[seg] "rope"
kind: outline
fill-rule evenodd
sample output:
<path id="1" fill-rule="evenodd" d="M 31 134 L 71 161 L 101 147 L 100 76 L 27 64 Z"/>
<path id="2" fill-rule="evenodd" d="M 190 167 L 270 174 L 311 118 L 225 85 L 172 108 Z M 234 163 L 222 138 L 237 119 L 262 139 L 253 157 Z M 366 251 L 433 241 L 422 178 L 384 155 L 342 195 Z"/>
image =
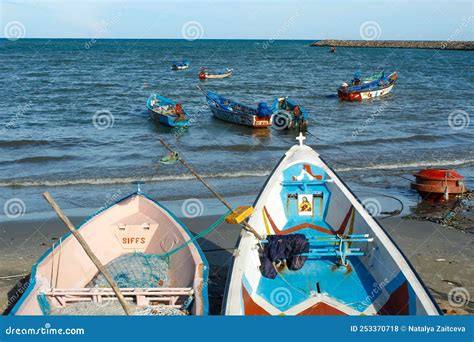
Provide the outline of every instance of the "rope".
<path id="1" fill-rule="evenodd" d="M 206 229 L 192 238 L 186 241 L 182 244 L 172 250 L 162 254 L 156 254 L 156 256 L 164 258 L 168 257 L 182 249 L 191 243 L 195 242 L 198 239 L 203 237 L 207 235 L 220 226 L 223 222 L 226 216 L 232 212 L 232 210 L 230 210 L 223 215 L 210 226 Z"/>
<path id="2" fill-rule="evenodd" d="M 21 274 L 8 276 L 0 277 L 0 280 L 4 280 L 17 278 L 21 278 L 26 276 L 30 274 L 26 273 L 25 274 Z"/>

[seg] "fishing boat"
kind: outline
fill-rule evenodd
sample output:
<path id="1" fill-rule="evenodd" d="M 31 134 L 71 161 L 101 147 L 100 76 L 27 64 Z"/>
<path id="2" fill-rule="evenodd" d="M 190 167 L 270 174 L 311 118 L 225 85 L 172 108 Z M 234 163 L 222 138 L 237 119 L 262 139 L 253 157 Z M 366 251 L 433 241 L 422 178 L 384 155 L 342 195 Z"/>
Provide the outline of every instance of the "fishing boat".
<path id="1" fill-rule="evenodd" d="M 234 69 L 228 68 L 224 71 L 219 73 L 213 73 L 209 72 L 207 68 L 201 68 L 199 72 L 198 76 L 200 80 L 213 79 L 219 79 L 228 77 L 232 75 Z"/>
<path id="2" fill-rule="evenodd" d="M 308 113 L 304 108 L 300 106 L 294 101 L 286 97 L 282 97 L 274 100 L 272 107 L 272 111 L 274 112 L 273 119 L 273 127 L 279 130 L 290 129 L 297 128 L 304 132 L 307 128 L 308 120 Z"/>
<path id="3" fill-rule="evenodd" d="M 438 315 L 440 311 L 414 270 L 399 249 L 375 219 L 366 211 L 361 203 L 336 174 L 314 150 L 303 143 L 304 137 L 300 132 L 299 143 L 288 151 L 271 174 L 254 205 L 254 209 L 247 222 L 257 233 L 243 230 L 234 255 L 223 304 L 223 312 L 227 315 Z"/>
<path id="4" fill-rule="evenodd" d="M 156 94 L 151 94 L 147 101 L 147 107 L 150 114 L 153 119 L 158 122 L 167 126 L 174 127 L 181 127 L 189 125 L 189 115 L 182 106 L 181 103 L 177 103 L 163 96 Z"/>
<path id="5" fill-rule="evenodd" d="M 202 251 L 186 227 L 167 209 L 138 190 L 138 191 L 101 210 L 79 225 L 77 229 L 96 256 L 109 272 L 135 315 L 206 315 L 208 311 L 208 263 Z M 111 288 L 74 236 L 69 234 L 64 236 L 36 262 L 32 269 L 29 286 L 11 311 L 12 315 L 109 315 L 124 314 Z"/>
<path id="6" fill-rule="evenodd" d="M 205 91 L 207 102 L 211 111 L 216 118 L 226 121 L 256 128 L 266 128 L 272 125 L 272 112 L 266 103 L 260 103 L 257 109 L 241 104 L 210 91 Z"/>
<path id="7" fill-rule="evenodd" d="M 178 62 L 173 64 L 171 68 L 173 70 L 184 70 L 188 69 L 190 65 L 188 61 L 186 60 L 182 60 L 184 61 Z"/>
<path id="8" fill-rule="evenodd" d="M 344 82 L 338 89 L 338 95 L 341 100 L 352 101 L 362 101 L 360 100 L 384 96 L 391 92 L 398 78 L 396 71 L 386 76 L 382 70 L 382 72 L 365 79 L 361 77 L 359 73 L 356 73 L 353 78 L 349 83 Z"/>

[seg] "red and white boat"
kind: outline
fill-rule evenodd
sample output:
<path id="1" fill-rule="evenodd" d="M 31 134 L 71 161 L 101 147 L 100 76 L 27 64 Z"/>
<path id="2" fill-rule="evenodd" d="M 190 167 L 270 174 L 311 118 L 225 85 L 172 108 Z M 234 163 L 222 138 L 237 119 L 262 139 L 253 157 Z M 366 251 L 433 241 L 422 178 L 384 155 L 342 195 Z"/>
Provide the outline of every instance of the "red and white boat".
<path id="1" fill-rule="evenodd" d="M 355 74 L 353 79 L 348 83 L 344 82 L 338 89 L 338 95 L 341 100 L 350 101 L 361 101 L 361 100 L 384 96 L 391 92 L 398 78 L 397 73 L 394 72 L 385 77 L 384 72 L 374 75 L 369 78 L 363 79 L 357 74 Z"/>

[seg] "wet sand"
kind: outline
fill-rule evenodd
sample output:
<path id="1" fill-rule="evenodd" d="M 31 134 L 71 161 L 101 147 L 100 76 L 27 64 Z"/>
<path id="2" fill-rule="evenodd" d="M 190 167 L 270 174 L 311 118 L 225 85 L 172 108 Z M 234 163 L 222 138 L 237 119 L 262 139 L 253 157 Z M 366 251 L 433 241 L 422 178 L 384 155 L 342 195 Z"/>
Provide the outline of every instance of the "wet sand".
<path id="1" fill-rule="evenodd" d="M 448 301 L 448 292 L 455 287 L 464 287 L 469 293 L 474 295 L 474 268 L 472 264 L 474 257 L 474 235 L 443 226 L 437 223 L 394 217 L 379 220 L 413 265 L 442 309 L 449 314 L 474 314 L 474 305 L 472 301 L 462 308 L 450 308 Z M 0 265 L 0 307 L 2 312 L 8 312 L 8 308 L 22 293 L 21 280 L 25 282 L 27 278 L 18 275 L 29 273 L 34 262 L 61 236 L 66 233 L 66 229 L 57 218 L 39 221 L 25 221 L 0 224 L 0 256 L 2 261 Z M 209 291 L 211 314 L 219 314 L 231 257 L 240 233 L 240 227 L 223 223 L 218 229 L 199 241 L 206 255 L 210 265 Z M 207 227 L 218 218 L 213 215 L 191 219 L 182 219 L 193 233 L 198 233 Z M 74 217 L 70 219 L 77 225 L 83 218 Z"/>

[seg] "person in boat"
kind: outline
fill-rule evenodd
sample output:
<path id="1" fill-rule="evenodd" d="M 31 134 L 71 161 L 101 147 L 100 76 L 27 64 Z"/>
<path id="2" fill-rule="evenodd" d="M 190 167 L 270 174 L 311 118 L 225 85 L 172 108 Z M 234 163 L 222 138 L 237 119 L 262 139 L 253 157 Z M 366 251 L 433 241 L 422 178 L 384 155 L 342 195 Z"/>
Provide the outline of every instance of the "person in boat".
<path id="1" fill-rule="evenodd" d="M 186 118 L 183 110 L 182 105 L 181 103 L 177 103 L 175 106 L 175 114 L 177 115 L 177 119 L 180 120 L 182 120 Z"/>

